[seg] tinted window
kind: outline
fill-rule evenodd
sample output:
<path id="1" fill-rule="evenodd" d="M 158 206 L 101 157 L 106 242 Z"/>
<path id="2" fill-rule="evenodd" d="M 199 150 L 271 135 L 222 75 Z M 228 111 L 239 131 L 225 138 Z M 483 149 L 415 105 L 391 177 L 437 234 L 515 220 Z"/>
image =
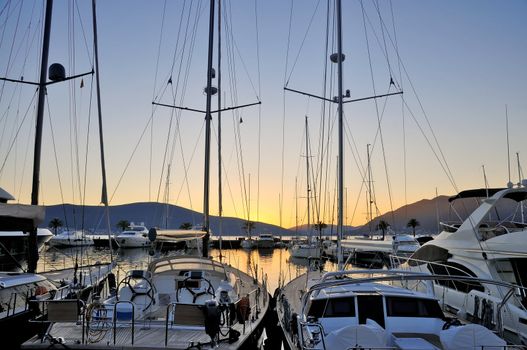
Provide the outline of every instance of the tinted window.
<path id="1" fill-rule="evenodd" d="M 449 262 L 444 265 L 428 264 L 428 268 L 432 273 L 440 275 L 458 276 L 473 277 L 477 277 L 471 270 L 464 266 L 456 263 Z M 484 287 L 478 282 L 461 281 L 445 280 L 436 280 L 435 282 L 440 285 L 466 293 L 467 293 L 473 290 L 484 292 Z"/>
<path id="2" fill-rule="evenodd" d="M 426 317 L 443 319 L 444 315 L 441 310 L 439 304 L 436 300 L 422 299 L 403 297 L 386 297 L 387 309 L 387 315 L 397 317 Z"/>
<path id="3" fill-rule="evenodd" d="M 317 318 L 326 317 L 355 317 L 355 304 L 354 297 L 344 297 L 342 298 L 320 299 L 312 301 L 308 312 L 308 316 L 313 316 Z"/>

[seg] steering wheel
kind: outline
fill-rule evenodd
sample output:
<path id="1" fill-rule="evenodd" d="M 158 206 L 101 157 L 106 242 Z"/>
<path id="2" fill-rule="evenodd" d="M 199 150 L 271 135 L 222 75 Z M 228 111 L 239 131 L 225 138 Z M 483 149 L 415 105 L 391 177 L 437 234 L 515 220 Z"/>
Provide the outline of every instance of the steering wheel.
<path id="1" fill-rule="evenodd" d="M 147 306 L 141 311 L 147 310 L 152 304 L 155 304 L 154 289 L 153 285 L 151 283 L 147 278 L 138 276 L 130 275 L 121 280 L 117 287 L 117 300 L 119 295 L 119 291 L 122 285 L 128 286 L 128 287 L 132 293 L 132 297 L 129 299 L 132 303 L 137 296 L 146 296 L 149 298 L 149 302 Z M 146 291 L 139 291 L 134 288 L 131 283 L 131 280 L 138 281 L 133 285 L 137 286 L 141 280 L 147 284 Z"/>
<path id="2" fill-rule="evenodd" d="M 213 286 L 209 280 L 205 278 L 201 277 L 197 279 L 190 276 L 183 280 L 183 284 L 186 290 L 190 292 L 193 297 L 193 299 L 192 303 L 195 303 L 197 298 L 202 295 L 208 294 L 214 297 L 215 295 L 215 291 Z M 205 282 L 207 283 L 207 287 L 204 291 L 196 292 L 192 290 L 193 289 L 189 287 L 187 281 L 191 279 L 194 280 L 200 280 L 202 283 Z M 179 293 L 180 289 L 178 289 L 178 292 L 176 296 L 177 301 L 179 302 Z"/>

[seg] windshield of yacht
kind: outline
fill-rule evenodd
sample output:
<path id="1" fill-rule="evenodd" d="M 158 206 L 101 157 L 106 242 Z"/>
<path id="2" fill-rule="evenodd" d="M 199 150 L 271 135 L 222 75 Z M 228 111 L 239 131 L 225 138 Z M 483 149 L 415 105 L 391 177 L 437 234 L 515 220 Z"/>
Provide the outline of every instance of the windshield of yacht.
<path id="1" fill-rule="evenodd" d="M 390 296 L 386 298 L 386 308 L 387 316 L 398 317 L 420 317 L 444 319 L 444 315 L 437 300 L 408 297 L 400 297 Z"/>
<path id="2" fill-rule="evenodd" d="M 500 259 L 495 261 L 496 269 L 502 280 L 509 283 L 517 285 L 521 287 L 527 287 L 527 258 L 512 258 L 508 259 Z M 527 307 L 527 291 L 523 288 L 519 288 L 518 291 L 521 302 L 524 307 Z"/>

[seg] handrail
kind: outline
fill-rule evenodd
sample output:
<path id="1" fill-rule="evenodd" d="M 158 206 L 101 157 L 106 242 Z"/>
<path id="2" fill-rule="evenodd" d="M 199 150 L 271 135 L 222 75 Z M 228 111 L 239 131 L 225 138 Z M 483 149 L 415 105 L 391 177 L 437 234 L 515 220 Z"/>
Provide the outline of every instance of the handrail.
<path id="1" fill-rule="evenodd" d="M 169 316 L 170 310 L 172 310 L 175 308 L 176 304 L 176 302 L 172 302 L 167 305 L 166 317 L 165 324 L 165 347 L 167 346 L 168 342 L 168 336 L 169 320 Z"/>
<path id="2" fill-rule="evenodd" d="M 117 315 L 117 306 L 120 304 L 128 304 L 132 306 L 132 318 L 131 322 L 132 326 L 132 337 L 131 342 L 132 346 L 134 343 L 134 339 L 135 319 L 135 304 L 130 301 L 118 301 L 114 304 L 113 311 L 113 343 L 115 346 L 116 342 L 116 335 Z"/>
<path id="3" fill-rule="evenodd" d="M 323 327 L 319 322 L 313 323 L 314 322 L 304 321 L 300 321 L 300 338 L 301 344 L 302 349 L 311 349 L 306 346 L 305 347 L 304 338 L 304 329 L 303 331 L 304 326 L 309 326 L 316 327 L 319 329 L 321 338 L 322 346 L 323 349 L 326 349 L 324 334 L 325 334 Z"/>

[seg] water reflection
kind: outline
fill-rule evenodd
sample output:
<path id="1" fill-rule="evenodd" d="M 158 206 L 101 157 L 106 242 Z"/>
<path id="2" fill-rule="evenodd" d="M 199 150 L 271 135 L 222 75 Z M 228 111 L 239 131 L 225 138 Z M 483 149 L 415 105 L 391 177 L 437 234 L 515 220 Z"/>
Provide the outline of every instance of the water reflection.
<path id="1" fill-rule="evenodd" d="M 308 267 L 308 261 L 304 259 L 292 258 L 288 250 L 284 248 L 271 249 L 249 250 L 237 249 L 222 249 L 222 261 L 246 272 L 250 271 L 257 274 L 260 279 L 263 275 L 267 277 L 269 293 L 273 293 L 280 283 L 286 283 L 304 273 Z M 110 261 L 110 253 L 108 248 L 84 247 L 57 249 L 48 247 L 40 255 L 38 271 L 42 271 L 70 267 L 74 267 L 76 260 L 79 265 Z M 151 260 L 161 256 L 157 253 L 151 257 L 148 248 L 135 248 L 131 249 L 120 249 L 113 252 L 119 271 L 121 275 L 131 269 L 146 269 Z M 220 260 L 220 250 L 211 248 L 210 256 L 216 260 Z M 327 261 L 324 266 L 326 270 L 331 271 L 335 269 L 335 264 Z M 185 254 L 184 252 L 168 252 L 166 255 Z M 192 254 L 189 250 L 186 254 Z"/>

